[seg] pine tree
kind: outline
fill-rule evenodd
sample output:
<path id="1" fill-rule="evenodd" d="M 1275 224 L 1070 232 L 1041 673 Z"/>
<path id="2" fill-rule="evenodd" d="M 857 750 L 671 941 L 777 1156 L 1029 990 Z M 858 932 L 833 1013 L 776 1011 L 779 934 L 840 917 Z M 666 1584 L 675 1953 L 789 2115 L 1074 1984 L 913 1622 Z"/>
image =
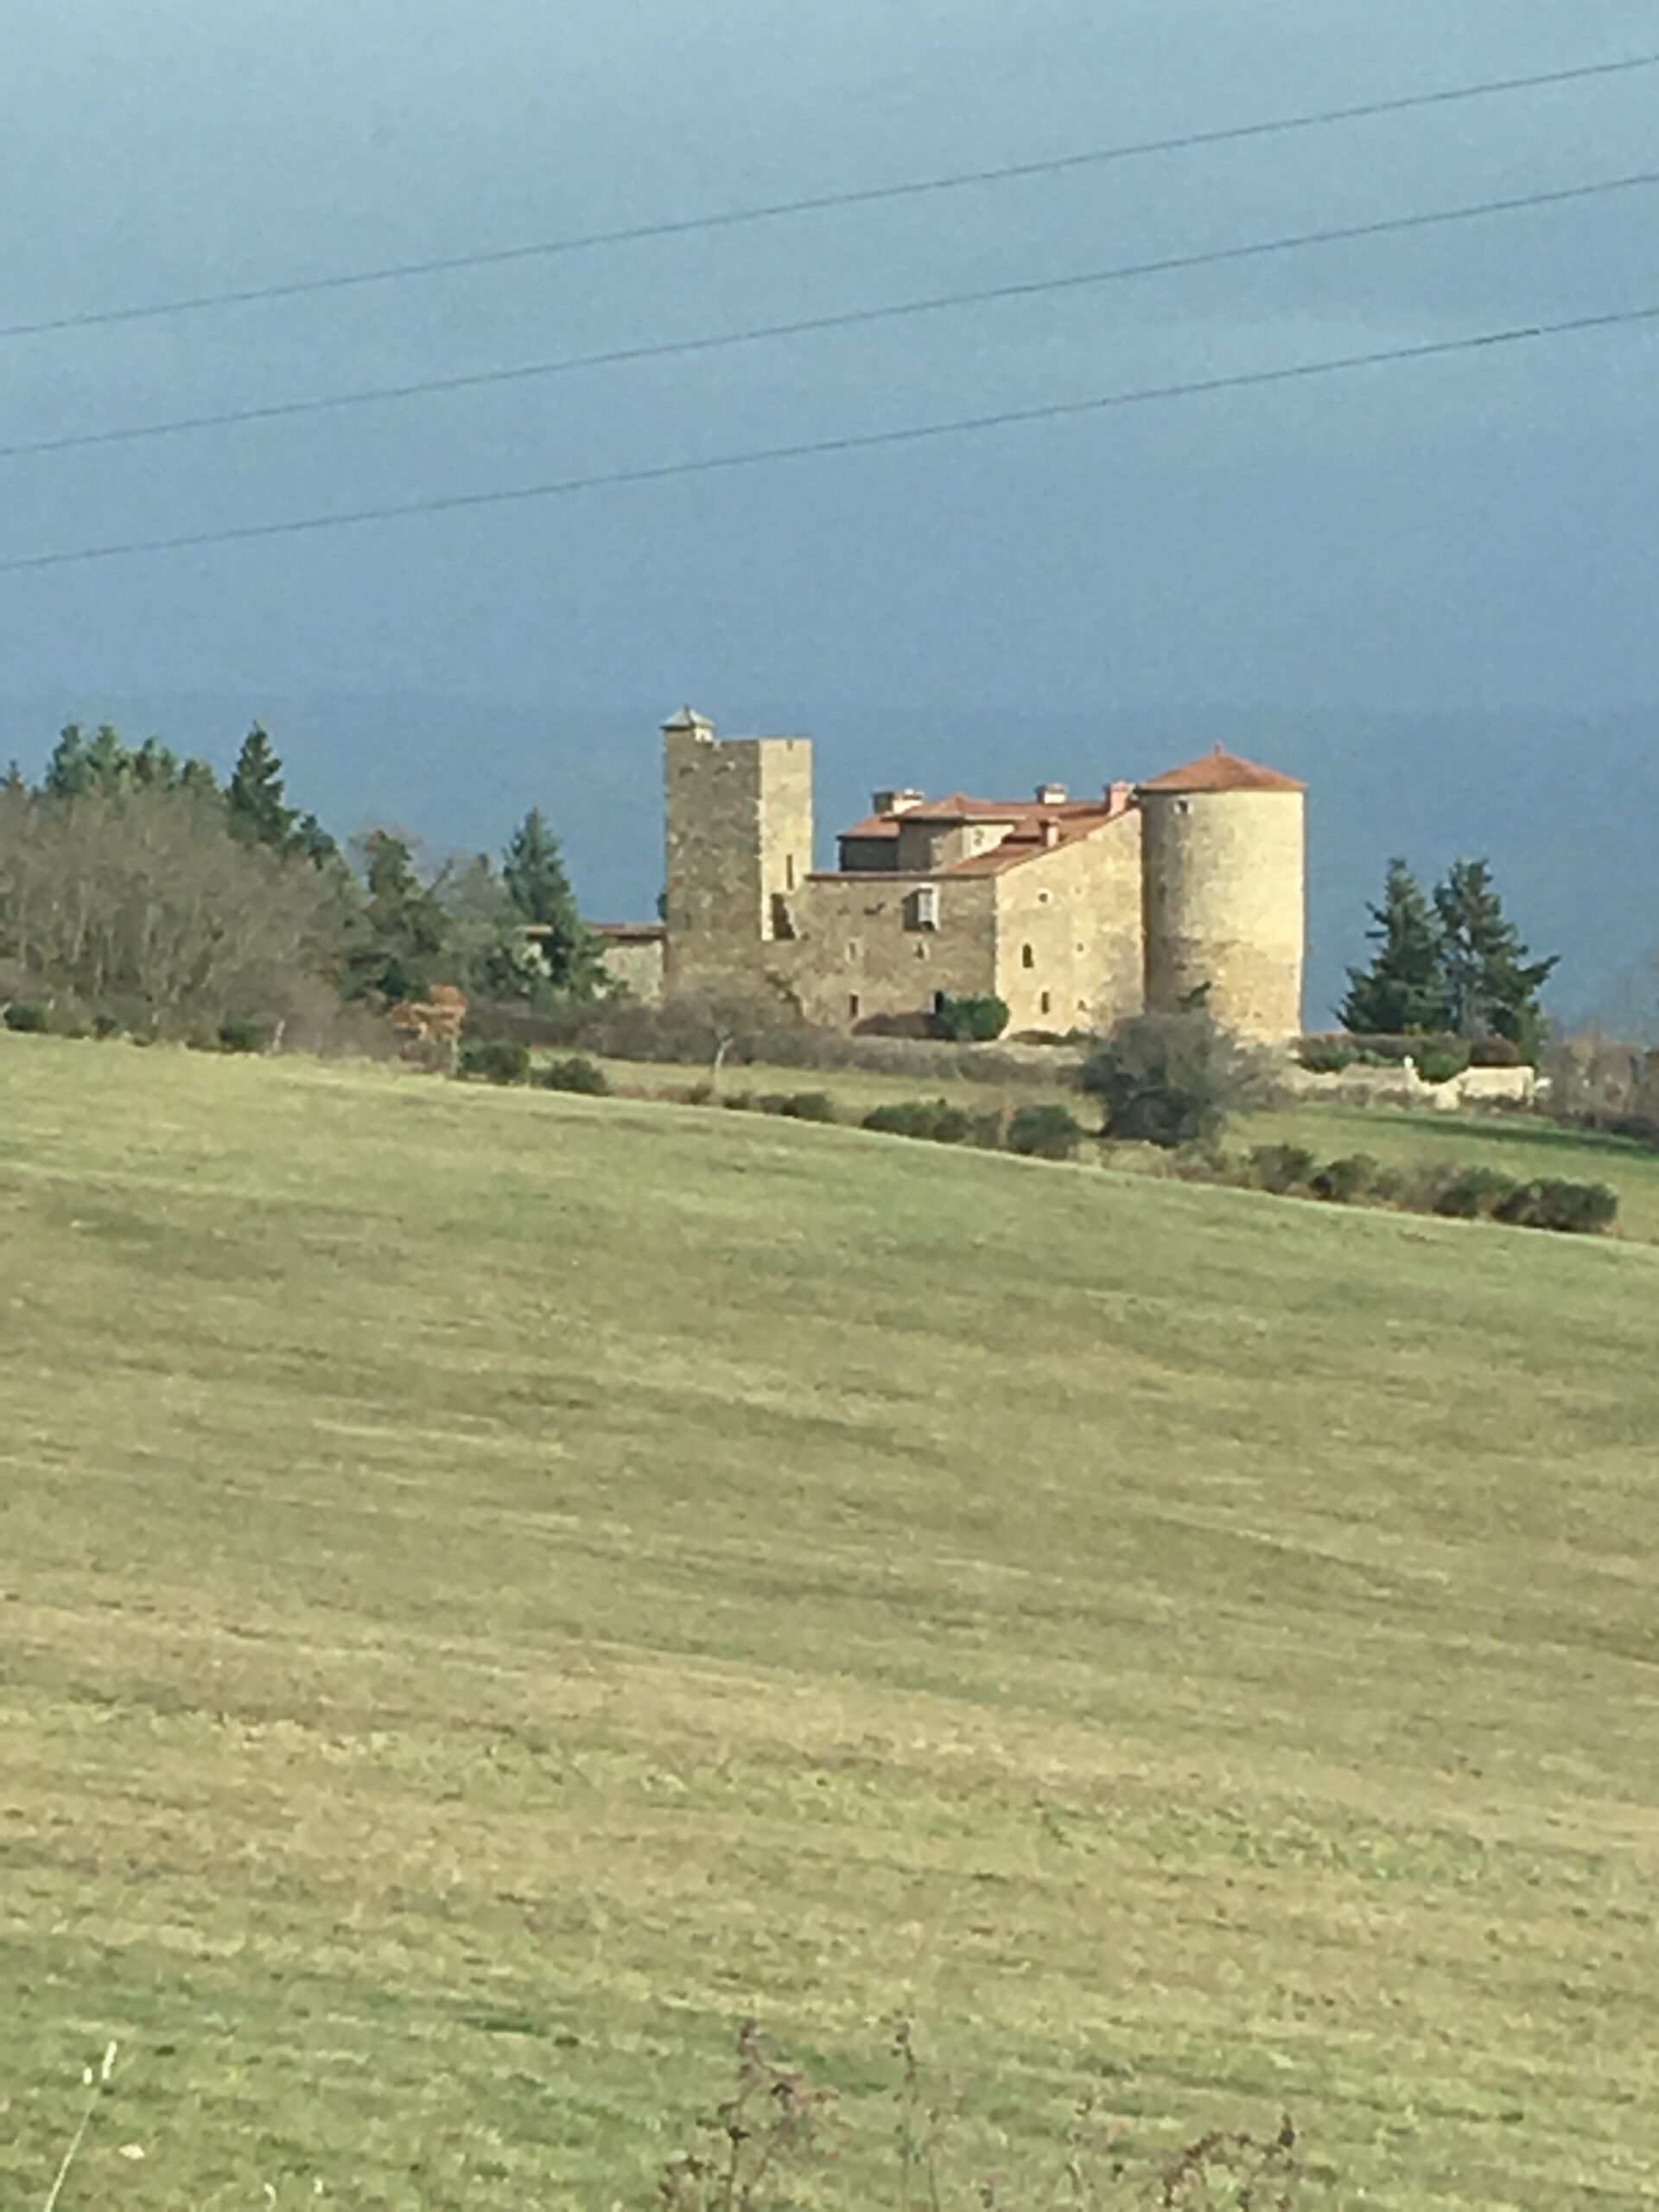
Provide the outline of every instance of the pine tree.
<path id="1" fill-rule="evenodd" d="M 242 747 L 226 791 L 226 816 L 231 832 L 242 842 L 264 844 L 281 852 L 289 849 L 296 819 L 296 810 L 285 805 L 281 764 L 262 725 L 255 722 Z"/>
<path id="2" fill-rule="evenodd" d="M 111 796 L 130 787 L 134 779 L 134 760 L 114 727 L 106 723 L 99 725 L 85 754 L 88 789 Z"/>
<path id="3" fill-rule="evenodd" d="M 63 728 L 48 761 L 42 786 L 45 796 L 65 802 L 83 796 L 91 785 L 86 741 L 79 726 L 72 722 Z"/>
<path id="4" fill-rule="evenodd" d="M 1442 924 L 1438 912 L 1402 858 L 1390 861 L 1382 902 L 1369 908 L 1374 924 L 1366 934 L 1377 948 L 1369 968 L 1348 970 L 1350 989 L 1338 1014 L 1344 1028 L 1355 1034 L 1392 1035 L 1428 1033 L 1446 1027 L 1449 1018 Z"/>
<path id="5" fill-rule="evenodd" d="M 1491 1034 L 1509 1039 L 1531 1057 L 1542 1040 L 1543 1014 L 1538 995 L 1558 963 L 1559 956 L 1532 961 L 1515 925 L 1505 914 L 1485 861 L 1458 861 L 1435 892 L 1434 903 L 1440 930 L 1448 1022 L 1460 1033 L 1471 1039 Z"/>
<path id="6" fill-rule="evenodd" d="M 532 809 L 518 829 L 504 854 L 502 880 L 521 933 L 533 928 L 543 963 L 554 987 L 564 992 L 588 993 L 594 988 L 601 973 L 598 943 L 582 922 L 557 838 L 538 809 Z"/>
<path id="7" fill-rule="evenodd" d="M 393 832 L 378 829 L 369 833 L 363 848 L 366 895 L 362 912 L 362 943 L 349 958 L 350 981 L 356 992 L 374 991 L 392 1004 L 418 997 L 439 979 L 436 964 L 444 947 L 447 918 L 437 896 L 418 879 L 408 842 Z"/>

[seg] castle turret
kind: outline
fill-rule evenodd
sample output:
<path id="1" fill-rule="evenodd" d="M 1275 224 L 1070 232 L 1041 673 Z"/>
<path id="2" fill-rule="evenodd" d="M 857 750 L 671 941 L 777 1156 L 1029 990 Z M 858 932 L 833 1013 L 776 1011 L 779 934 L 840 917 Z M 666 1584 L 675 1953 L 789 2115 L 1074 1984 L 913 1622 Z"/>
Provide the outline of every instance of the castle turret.
<path id="1" fill-rule="evenodd" d="M 1253 1039 L 1279 1041 L 1300 1034 L 1306 940 L 1304 785 L 1217 749 L 1211 754 L 1138 787 L 1141 811 L 1146 1004 L 1150 1010 L 1169 1011 L 1202 1002 L 1223 1027 Z"/>
<path id="2" fill-rule="evenodd" d="M 713 725 L 687 708 L 663 726 L 664 745 L 668 974 L 671 985 L 700 976 L 755 971 L 765 945 L 793 932 L 789 904 L 811 869 L 813 844 L 811 741 L 799 738 L 717 740 Z"/>

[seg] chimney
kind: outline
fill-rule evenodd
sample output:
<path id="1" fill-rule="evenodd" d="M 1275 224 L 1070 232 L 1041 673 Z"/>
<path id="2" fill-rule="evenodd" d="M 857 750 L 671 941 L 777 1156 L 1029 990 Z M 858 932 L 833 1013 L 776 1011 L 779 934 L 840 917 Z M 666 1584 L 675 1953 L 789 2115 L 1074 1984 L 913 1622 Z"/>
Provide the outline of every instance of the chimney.
<path id="1" fill-rule="evenodd" d="M 1042 805 L 1063 805 L 1068 802 L 1069 793 L 1067 785 L 1055 782 L 1044 782 L 1037 787 L 1035 795 L 1037 803 Z"/>
<path id="2" fill-rule="evenodd" d="M 1046 817 L 1041 823 L 1041 839 L 1044 849 L 1052 849 L 1059 843 L 1060 826 L 1052 817 Z"/>
<path id="3" fill-rule="evenodd" d="M 918 789 L 902 788 L 876 791 L 872 796 L 872 810 L 874 815 L 886 818 L 900 815 L 923 804 L 925 794 Z"/>
<path id="4" fill-rule="evenodd" d="M 1115 779 L 1106 786 L 1105 794 L 1109 812 L 1114 815 L 1127 812 L 1133 802 L 1136 787 L 1132 782 Z"/>

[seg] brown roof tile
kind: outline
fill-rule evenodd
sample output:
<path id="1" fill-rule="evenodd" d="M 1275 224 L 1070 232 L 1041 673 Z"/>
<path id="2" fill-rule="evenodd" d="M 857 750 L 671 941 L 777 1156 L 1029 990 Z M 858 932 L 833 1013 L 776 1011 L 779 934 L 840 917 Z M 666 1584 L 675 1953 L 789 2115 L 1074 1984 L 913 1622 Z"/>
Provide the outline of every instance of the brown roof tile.
<path id="1" fill-rule="evenodd" d="M 1208 793 L 1246 791 L 1300 792 L 1306 789 L 1302 782 L 1230 753 L 1219 745 L 1210 753 L 1137 786 L 1139 790 L 1154 793 Z"/>

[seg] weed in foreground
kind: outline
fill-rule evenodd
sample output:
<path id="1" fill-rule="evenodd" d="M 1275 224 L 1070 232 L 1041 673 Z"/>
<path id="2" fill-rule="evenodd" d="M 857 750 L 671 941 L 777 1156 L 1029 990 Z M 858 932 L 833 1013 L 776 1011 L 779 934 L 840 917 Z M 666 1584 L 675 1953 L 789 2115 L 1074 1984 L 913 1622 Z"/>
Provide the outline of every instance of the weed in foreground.
<path id="1" fill-rule="evenodd" d="M 77 2127 L 67 2148 L 45 2203 L 44 2212 L 55 2212 L 70 2172 L 84 2143 L 100 2101 L 111 2082 L 118 2045 L 113 2039 L 106 2046 L 101 2063 L 96 2073 L 90 2066 L 84 2072 L 83 2082 L 88 2094 Z"/>
<path id="2" fill-rule="evenodd" d="M 892 2054 L 897 2062 L 894 2193 L 890 2201 L 902 2212 L 1046 2212 L 1064 2206 L 1078 2212 L 1128 2212 L 1132 2206 L 1172 2212 L 1296 2212 L 1308 2173 L 1298 2156 L 1298 2134 L 1288 2115 L 1271 2137 L 1219 2129 L 1206 2133 L 1157 2161 L 1131 2161 L 1122 2120 L 1103 2112 L 1092 2090 L 1078 2101 L 1048 2177 L 1022 2189 L 996 2172 L 957 2181 L 946 2171 L 959 2108 L 955 2094 L 930 2081 L 918 2053 L 913 2024 L 902 2018 L 893 2024 Z M 739 2029 L 734 2091 L 699 2126 L 707 2144 L 672 2160 L 658 2187 L 658 2212 L 778 2212 L 785 2205 L 829 2202 L 813 2186 L 835 2154 L 827 2135 L 836 2096 L 773 2056 L 753 2019 Z"/>

